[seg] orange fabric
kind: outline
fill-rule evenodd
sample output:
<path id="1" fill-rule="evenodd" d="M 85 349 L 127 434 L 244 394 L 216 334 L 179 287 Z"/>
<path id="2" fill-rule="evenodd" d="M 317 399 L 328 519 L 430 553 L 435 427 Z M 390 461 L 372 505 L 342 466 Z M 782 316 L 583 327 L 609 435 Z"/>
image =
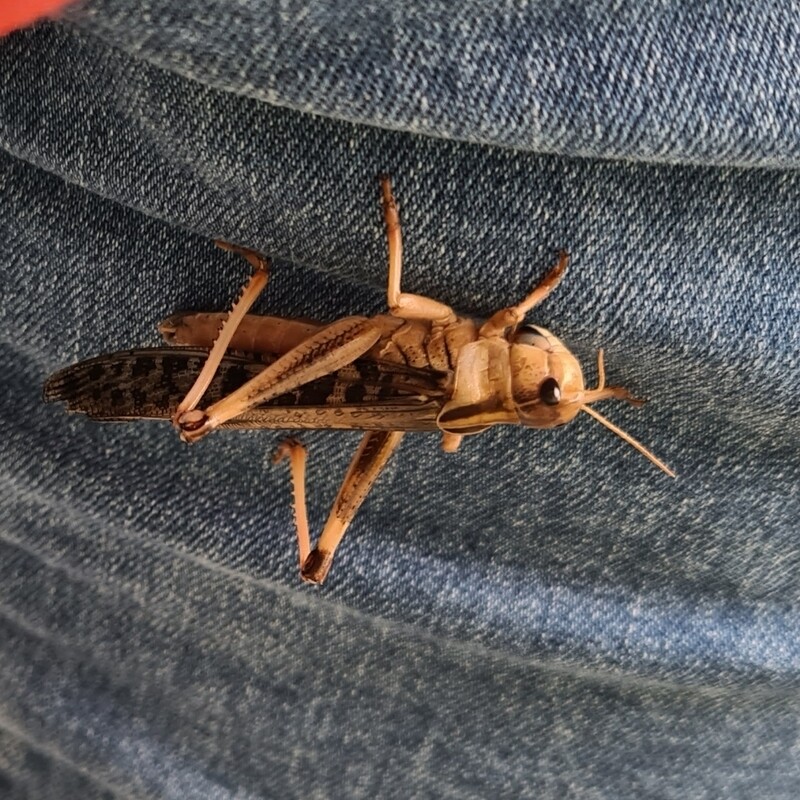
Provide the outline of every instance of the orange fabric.
<path id="1" fill-rule="evenodd" d="M 15 29 L 27 26 L 39 18 L 50 15 L 67 5 L 72 0 L 7 0 L 0 4 L 0 35 L 3 35 Z"/>

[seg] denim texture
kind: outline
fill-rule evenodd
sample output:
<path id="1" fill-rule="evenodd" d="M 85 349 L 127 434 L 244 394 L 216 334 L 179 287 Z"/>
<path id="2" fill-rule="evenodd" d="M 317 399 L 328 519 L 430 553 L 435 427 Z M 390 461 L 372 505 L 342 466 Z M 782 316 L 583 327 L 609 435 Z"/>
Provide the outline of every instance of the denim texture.
<path id="1" fill-rule="evenodd" d="M 461 2 L 401 0 L 390 2 L 303 0 L 229 2 L 225 0 L 147 1 L 94 0 L 74 16 L 78 24 L 141 58 L 205 84 L 275 104 L 355 122 L 468 141 L 563 154 L 651 160 L 746 165 L 798 166 L 800 162 L 800 5 L 794 0 L 778 0 L 745 4 L 732 0 L 643 3 L 600 0 L 535 2 L 467 0 Z"/>
<path id="2" fill-rule="evenodd" d="M 795 798 L 799 790 L 800 587 L 798 365 L 800 294 L 800 172 L 565 157 L 518 126 L 522 151 L 485 132 L 469 96 L 421 122 L 408 93 L 381 107 L 301 79 L 303 59 L 346 89 L 362 80 L 345 66 L 381 15 L 367 4 L 349 42 L 321 58 L 311 22 L 305 52 L 288 36 L 259 39 L 282 53 L 291 80 L 275 96 L 266 72 L 248 76 L 229 55 L 260 62 L 238 27 L 221 26 L 190 3 L 140 4 L 134 21 L 109 1 L 73 11 L 68 24 L 46 24 L 0 41 L 0 224 L 5 248 L 0 286 L 2 396 L 0 615 L 0 791 L 11 797 L 430 797 Z M 276 432 L 221 432 L 189 449 L 163 424 L 98 425 L 41 403 L 41 381 L 58 367 L 100 352 L 158 342 L 155 323 L 177 309 L 224 309 L 242 284 L 246 266 L 210 245 L 216 236 L 261 249 L 276 260 L 258 311 L 323 318 L 380 311 L 385 305 L 386 252 L 375 174 L 384 169 L 393 174 L 405 235 L 404 286 L 480 317 L 521 297 L 565 246 L 574 256 L 564 283 L 533 316 L 579 353 L 591 382 L 595 347 L 605 346 L 609 378 L 652 400 L 642 411 L 609 403 L 602 410 L 677 470 L 673 482 L 587 416 L 555 432 L 502 428 L 466 440 L 458 455 L 443 454 L 435 436 L 408 436 L 355 520 L 324 588 L 298 582 L 287 471 L 269 464 Z M 777 119 L 771 145 L 754 131 L 717 146 L 711 134 L 691 138 L 676 121 L 679 101 L 652 108 L 670 152 L 641 150 L 648 126 L 634 108 L 621 109 L 628 133 L 587 148 L 608 155 L 793 165 L 797 117 Z M 308 432 L 311 529 L 319 531 L 359 434 Z M 791 109 L 795 88 L 743 61 L 734 88 L 767 79 L 776 105 Z M 432 30 L 455 51 L 482 30 L 474 25 Z M 552 91 L 564 126 L 574 95 Z M 581 125 L 569 122 L 570 152 L 583 152 Z M 391 19 L 424 35 L 412 10 Z M 753 30 L 793 21 L 773 10 Z M 422 57 L 402 63 L 405 75 L 425 74 Z M 289 3 L 281 8 L 302 30 L 305 17 Z M 552 117 L 519 100 L 541 126 Z M 449 88 L 446 71 L 434 70 L 433 84 Z M 619 99 L 612 101 L 595 106 L 610 119 Z M 548 38 L 532 24 L 525 35 Z"/>

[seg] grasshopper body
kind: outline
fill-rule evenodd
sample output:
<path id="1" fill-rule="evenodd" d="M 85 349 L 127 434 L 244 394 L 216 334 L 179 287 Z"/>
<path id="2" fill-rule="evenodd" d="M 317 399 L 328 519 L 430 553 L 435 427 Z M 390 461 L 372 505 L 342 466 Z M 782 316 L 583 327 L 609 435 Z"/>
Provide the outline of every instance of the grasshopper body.
<path id="1" fill-rule="evenodd" d="M 329 324 L 251 315 L 246 312 L 267 282 L 268 261 L 257 252 L 218 241 L 219 245 L 242 255 L 254 268 L 253 275 L 229 314 L 177 314 L 162 322 L 159 328 L 169 347 L 123 351 L 90 359 L 55 373 L 45 384 L 45 399 L 65 401 L 70 409 L 100 420 L 171 419 L 184 441 L 194 442 L 218 427 L 355 429 L 366 431 L 316 545 L 312 549 L 305 508 L 305 449 L 293 439 L 281 443 L 275 459 L 289 458 L 292 475 L 301 577 L 308 582 L 321 583 L 327 575 L 336 548 L 376 478 L 406 431 L 439 431 L 445 451 L 456 451 L 465 435 L 476 434 L 498 424 L 520 424 L 538 429 L 563 425 L 584 410 L 635 447 L 669 475 L 674 473 L 641 445 L 588 406 L 598 400 L 614 398 L 640 404 L 625 388 L 605 385 L 602 351 L 598 351 L 598 387 L 587 390 L 579 362 L 559 339 L 544 328 L 523 324 L 524 316 L 558 285 L 568 262 L 565 252 L 536 288 L 518 304 L 500 310 L 483 324 L 460 316 L 442 302 L 400 291 L 402 246 L 397 208 L 388 177 L 381 182 L 389 249 L 388 315 L 345 318 Z"/>

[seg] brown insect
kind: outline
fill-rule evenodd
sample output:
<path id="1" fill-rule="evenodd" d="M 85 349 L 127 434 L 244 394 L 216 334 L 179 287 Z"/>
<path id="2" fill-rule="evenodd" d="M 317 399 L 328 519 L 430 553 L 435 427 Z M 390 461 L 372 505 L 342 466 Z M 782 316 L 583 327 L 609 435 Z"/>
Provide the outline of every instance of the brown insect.
<path id="1" fill-rule="evenodd" d="M 252 276 L 228 314 L 189 313 L 173 315 L 158 326 L 170 347 L 134 350 L 101 356 L 66 368 L 47 379 L 44 399 L 66 401 L 69 409 L 103 420 L 170 418 L 185 442 L 197 441 L 218 427 L 355 429 L 365 431 L 316 546 L 312 550 L 306 513 L 305 486 L 306 449 L 291 438 L 279 445 L 274 461 L 288 458 L 290 464 L 301 576 L 310 583 L 321 583 L 329 571 L 336 548 L 370 488 L 407 431 L 440 431 L 444 451 L 455 452 L 464 437 L 500 424 L 519 424 L 537 429 L 563 425 L 583 410 L 621 437 L 671 477 L 675 474 L 648 450 L 589 406 L 597 401 L 614 398 L 641 405 L 623 386 L 606 386 L 602 349 L 597 355 L 598 387 L 587 390 L 578 361 L 559 339 L 544 328 L 523 324 L 524 317 L 560 283 L 569 257 L 562 251 L 557 263 L 522 301 L 499 311 L 482 323 L 459 316 L 448 306 L 430 298 L 401 291 L 402 244 L 399 217 L 388 176 L 380 179 L 389 253 L 388 314 L 371 317 L 352 316 L 327 324 L 246 314 L 268 279 L 269 260 L 255 251 L 221 242 L 217 245 L 241 255 L 254 267 Z M 230 349 L 247 355 L 225 354 Z"/>

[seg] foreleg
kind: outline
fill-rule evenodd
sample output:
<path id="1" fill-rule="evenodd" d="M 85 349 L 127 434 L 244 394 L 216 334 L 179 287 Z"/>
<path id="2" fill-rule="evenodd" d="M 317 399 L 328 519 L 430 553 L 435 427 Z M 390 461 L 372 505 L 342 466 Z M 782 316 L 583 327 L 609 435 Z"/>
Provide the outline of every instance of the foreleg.
<path id="1" fill-rule="evenodd" d="M 491 338 L 504 335 L 507 330 L 521 324 L 526 314 L 533 308 L 540 303 L 557 287 L 561 280 L 568 264 L 569 254 L 561 250 L 557 264 L 546 274 L 542 280 L 520 303 L 498 311 L 479 329 L 480 338 Z"/>

